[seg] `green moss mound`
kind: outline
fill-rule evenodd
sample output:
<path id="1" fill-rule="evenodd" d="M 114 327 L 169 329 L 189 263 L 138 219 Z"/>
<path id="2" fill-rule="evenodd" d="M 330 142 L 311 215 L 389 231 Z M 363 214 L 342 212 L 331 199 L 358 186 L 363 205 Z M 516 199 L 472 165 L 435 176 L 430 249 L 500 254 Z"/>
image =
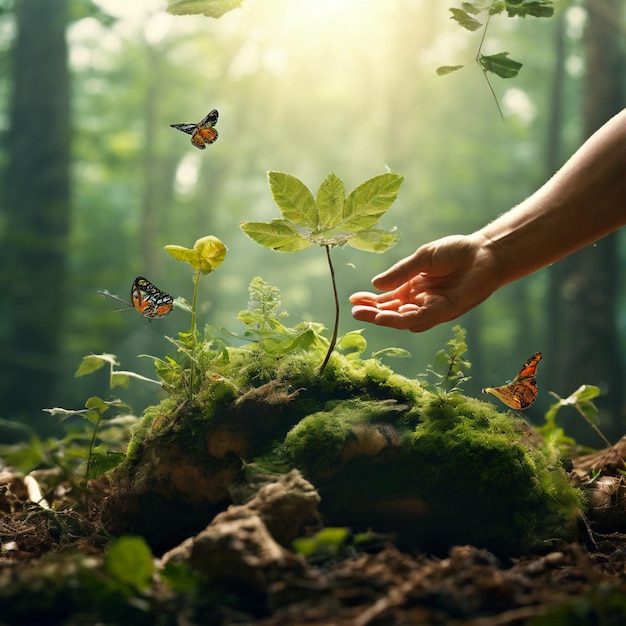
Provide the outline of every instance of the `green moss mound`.
<path id="1" fill-rule="evenodd" d="M 227 506 L 250 478 L 250 468 L 276 472 L 296 468 L 315 485 L 321 496 L 320 512 L 328 524 L 395 533 L 399 541 L 430 552 L 443 552 L 456 543 L 469 543 L 501 553 L 518 553 L 567 534 L 580 504 L 578 494 L 569 484 L 554 449 L 538 438 L 524 422 L 512 415 L 499 413 L 493 405 L 457 394 L 445 395 L 427 391 L 416 381 L 398 375 L 375 360 L 350 359 L 334 353 L 323 375 L 318 375 L 319 355 L 312 353 L 268 357 L 250 350 L 230 349 L 229 358 L 216 365 L 193 400 L 173 397 L 147 410 L 140 430 L 135 434 L 126 462 L 115 475 L 131 514 L 126 517 L 133 529 L 151 539 L 150 521 L 160 519 L 156 510 L 140 522 L 129 502 L 158 502 L 170 511 L 198 509 L 198 526 L 206 525 L 215 511 Z M 180 534 L 174 525 L 165 530 Z"/>

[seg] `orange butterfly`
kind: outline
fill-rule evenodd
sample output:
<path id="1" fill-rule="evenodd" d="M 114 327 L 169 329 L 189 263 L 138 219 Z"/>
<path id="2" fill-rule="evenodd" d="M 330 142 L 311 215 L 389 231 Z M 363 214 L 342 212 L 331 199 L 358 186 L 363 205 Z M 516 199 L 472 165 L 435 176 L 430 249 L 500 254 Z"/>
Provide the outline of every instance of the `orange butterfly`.
<path id="1" fill-rule="evenodd" d="M 493 388 L 489 387 L 483 389 L 483 393 L 489 393 L 495 396 L 505 404 L 511 408 L 517 410 L 523 410 L 529 407 L 535 401 L 538 391 L 538 387 L 535 377 L 537 368 L 542 356 L 542 352 L 537 352 L 526 361 L 513 381 L 500 387 Z"/>
<path id="2" fill-rule="evenodd" d="M 199 149 L 204 150 L 206 146 L 215 142 L 218 137 L 218 132 L 214 127 L 218 120 L 219 114 L 217 110 L 213 109 L 197 124 L 190 123 L 172 124 L 170 126 L 191 135 L 191 143 Z"/>
<path id="3" fill-rule="evenodd" d="M 105 290 L 97 292 L 102 295 L 112 298 L 124 304 L 129 308 L 133 308 L 149 320 L 164 317 L 172 311 L 174 304 L 172 296 L 158 289 L 153 283 L 142 277 L 137 277 L 133 283 L 131 290 L 131 303 L 128 302 L 112 294 Z"/>

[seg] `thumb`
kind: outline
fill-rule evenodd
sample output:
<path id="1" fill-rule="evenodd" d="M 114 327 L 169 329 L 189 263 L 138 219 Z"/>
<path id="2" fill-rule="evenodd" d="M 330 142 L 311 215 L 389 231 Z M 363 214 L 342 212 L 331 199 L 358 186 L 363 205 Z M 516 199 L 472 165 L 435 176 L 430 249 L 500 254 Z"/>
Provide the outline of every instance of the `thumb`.
<path id="1" fill-rule="evenodd" d="M 419 248 L 416 252 L 400 261 L 384 272 L 376 276 L 371 280 L 374 287 L 380 290 L 389 290 L 394 289 L 416 277 L 420 273 L 425 272 L 430 268 L 432 256 L 432 248 L 427 244 Z"/>

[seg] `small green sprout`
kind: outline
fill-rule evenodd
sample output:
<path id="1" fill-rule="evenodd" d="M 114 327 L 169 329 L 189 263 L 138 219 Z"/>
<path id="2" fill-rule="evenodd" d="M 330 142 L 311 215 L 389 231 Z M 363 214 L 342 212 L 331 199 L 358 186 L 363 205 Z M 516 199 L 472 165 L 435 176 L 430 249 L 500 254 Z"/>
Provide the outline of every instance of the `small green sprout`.
<path id="1" fill-rule="evenodd" d="M 335 318 L 332 337 L 325 357 L 320 367 L 320 375 L 325 368 L 337 341 L 339 318 L 339 302 L 334 269 L 331 257 L 331 247 L 347 245 L 360 250 L 380 253 L 385 251 L 397 242 L 398 237 L 395 233 L 374 227 L 396 199 L 403 177 L 395 174 L 388 173 L 377 176 L 363 183 L 346 195 L 343 181 L 333 173 L 329 174 L 320 186 L 316 196 L 295 176 L 281 172 L 268 172 L 268 180 L 272 195 L 283 216 L 268 222 L 245 222 L 240 225 L 245 234 L 262 246 L 281 252 L 295 252 L 317 244 L 325 249 L 335 303 Z"/>

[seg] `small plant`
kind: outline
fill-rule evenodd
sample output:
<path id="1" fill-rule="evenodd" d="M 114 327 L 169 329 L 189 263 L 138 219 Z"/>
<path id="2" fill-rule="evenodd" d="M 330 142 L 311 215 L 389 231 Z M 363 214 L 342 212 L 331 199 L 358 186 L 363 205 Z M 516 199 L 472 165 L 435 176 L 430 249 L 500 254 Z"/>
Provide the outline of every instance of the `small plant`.
<path id="1" fill-rule="evenodd" d="M 571 438 L 565 436 L 563 429 L 556 425 L 556 416 L 561 408 L 569 406 L 575 409 L 600 438 L 609 449 L 615 450 L 613 444 L 609 441 L 596 424 L 598 416 L 598 409 L 592 401 L 602 393 L 597 386 L 589 385 L 582 385 L 565 399 L 552 392 L 549 393 L 558 400 L 551 405 L 545 415 L 546 423 L 537 429 L 545 438 L 553 441 L 558 445 L 575 446 L 575 441 Z M 626 470 L 626 461 L 620 456 L 623 465 Z"/>
<path id="2" fill-rule="evenodd" d="M 398 237 L 395 233 L 373 227 L 396 199 L 403 177 L 389 173 L 377 176 L 361 184 L 346 196 L 344 184 L 336 174 L 329 174 L 320 186 L 316 197 L 297 177 L 281 172 L 269 172 L 268 177 L 271 193 L 282 214 L 282 218 L 266 222 L 245 222 L 241 224 L 242 230 L 254 241 L 268 248 L 282 252 L 292 252 L 304 249 L 316 244 L 325 249 L 330 274 L 335 306 L 335 317 L 332 336 L 326 355 L 320 367 L 320 374 L 324 370 L 337 341 L 339 318 L 339 305 L 334 268 L 331 257 L 331 248 L 341 245 L 347 245 L 360 250 L 382 253 L 396 243 Z"/>
<path id="3" fill-rule="evenodd" d="M 176 245 L 168 245 L 164 247 L 174 259 L 188 263 L 195 271 L 193 278 L 194 288 L 191 306 L 180 298 L 177 303 L 191 312 L 191 329 L 189 333 L 179 333 L 180 346 L 189 352 L 190 358 L 189 399 L 193 396 L 195 377 L 195 372 L 198 360 L 197 305 L 197 299 L 199 283 L 201 276 L 211 273 L 221 265 L 227 253 L 227 248 L 216 236 L 206 236 L 196 241 L 192 249 Z"/>
<path id="4" fill-rule="evenodd" d="M 439 351 L 436 355 L 434 364 L 428 365 L 425 376 L 429 374 L 435 378 L 435 383 L 424 383 L 428 389 L 442 396 L 460 392 L 462 384 L 471 379 L 464 372 L 471 368 L 471 363 L 462 357 L 467 352 L 467 345 L 465 341 L 466 331 L 459 325 L 455 325 L 452 330 L 454 336 L 446 344 L 447 348 Z"/>

